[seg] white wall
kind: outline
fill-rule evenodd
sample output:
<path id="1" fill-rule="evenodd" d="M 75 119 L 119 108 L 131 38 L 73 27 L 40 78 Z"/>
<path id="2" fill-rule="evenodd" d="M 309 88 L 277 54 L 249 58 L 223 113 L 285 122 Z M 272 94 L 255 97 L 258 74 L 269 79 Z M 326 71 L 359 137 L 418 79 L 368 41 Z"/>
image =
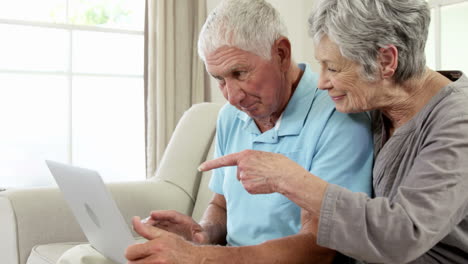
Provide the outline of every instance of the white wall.
<path id="1" fill-rule="evenodd" d="M 313 1 L 311 0 L 266 0 L 269 2 L 280 12 L 285 23 L 288 29 L 289 36 L 288 36 L 292 44 L 292 50 L 293 56 L 296 62 L 306 62 L 312 65 L 313 70 L 318 70 L 319 67 L 314 58 L 313 49 L 313 44 L 312 39 L 308 36 L 307 23 L 308 16 L 312 9 Z M 218 89 L 216 81 L 210 76 L 210 81 L 211 101 L 216 102 L 225 102 L 224 98 Z M 211 12 L 214 8 L 221 0 L 207 0 L 207 11 Z"/>

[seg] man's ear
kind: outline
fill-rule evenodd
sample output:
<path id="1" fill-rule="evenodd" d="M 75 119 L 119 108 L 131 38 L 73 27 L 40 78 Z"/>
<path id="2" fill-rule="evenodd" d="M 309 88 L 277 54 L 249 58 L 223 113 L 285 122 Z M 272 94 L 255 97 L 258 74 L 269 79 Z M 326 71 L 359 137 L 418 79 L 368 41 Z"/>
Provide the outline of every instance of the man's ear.
<path id="1" fill-rule="evenodd" d="M 279 60 L 281 70 L 285 72 L 288 71 L 291 63 L 291 44 L 288 38 L 284 37 L 279 37 L 275 42 L 272 47 L 272 57 L 274 58 L 278 58 Z"/>
<path id="2" fill-rule="evenodd" d="M 398 49 L 393 45 L 388 45 L 387 47 L 381 48 L 379 49 L 379 53 L 378 57 L 380 65 L 380 69 L 382 78 L 385 79 L 392 78 L 394 75 L 398 65 Z"/>

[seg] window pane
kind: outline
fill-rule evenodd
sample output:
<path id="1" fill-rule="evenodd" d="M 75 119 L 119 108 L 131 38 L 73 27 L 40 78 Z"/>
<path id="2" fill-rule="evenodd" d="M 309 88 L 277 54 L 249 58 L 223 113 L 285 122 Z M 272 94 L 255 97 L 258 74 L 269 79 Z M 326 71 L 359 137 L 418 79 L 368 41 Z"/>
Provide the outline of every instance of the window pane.
<path id="1" fill-rule="evenodd" d="M 68 107 L 69 103 L 66 78 L 61 76 L 45 75 L 0 74 L 0 118 L 2 125 L 0 132 L 0 186 L 7 187 L 30 186 L 40 186 L 49 185 L 54 182 L 43 160 L 48 159 L 66 162 L 68 157 L 68 124 L 69 116 Z"/>
<path id="2" fill-rule="evenodd" d="M 143 75 L 143 36 L 139 35 L 129 35 L 114 33 L 76 31 L 73 34 L 73 43 L 74 47 L 73 58 L 73 71 L 83 73 L 125 74 Z"/>
<path id="3" fill-rule="evenodd" d="M 68 41 L 69 36 L 66 30 L 52 29 L 47 29 L 36 27 L 8 25 L 0 24 L 0 36 L 2 36 L 0 43 L 0 69 L 27 70 L 56 71 L 65 71 L 67 63 Z"/>
<path id="4" fill-rule="evenodd" d="M 94 25 L 98 26 L 123 29 L 138 30 L 142 31 L 144 28 L 144 1 L 140 0 L 70 0 L 70 17 L 69 19 L 71 24 L 90 25 Z"/>
<path id="5" fill-rule="evenodd" d="M 441 12 L 441 40 L 442 44 L 441 64 L 443 70 L 461 70 L 467 73 L 468 71 L 468 54 L 467 50 L 468 44 L 468 34 L 466 34 L 466 25 L 468 25 L 468 6 L 468 2 L 451 5 L 442 7 Z"/>
<path id="6" fill-rule="evenodd" d="M 435 14 L 434 9 L 431 9 L 431 22 L 429 27 L 428 38 L 426 44 L 425 50 L 426 58 L 426 65 L 430 68 L 434 70 L 438 70 L 436 68 L 436 60 L 435 45 L 435 41 L 434 12 Z"/>
<path id="7" fill-rule="evenodd" d="M 140 180 L 145 179 L 144 104 L 143 78 L 117 78 L 95 77 L 74 77 L 73 82 L 73 163 L 80 166 L 98 170 L 105 181 Z"/>
<path id="8" fill-rule="evenodd" d="M 0 18 L 32 21 L 49 22 L 61 23 L 65 23 L 66 19 L 66 0 L 0 0 Z"/>

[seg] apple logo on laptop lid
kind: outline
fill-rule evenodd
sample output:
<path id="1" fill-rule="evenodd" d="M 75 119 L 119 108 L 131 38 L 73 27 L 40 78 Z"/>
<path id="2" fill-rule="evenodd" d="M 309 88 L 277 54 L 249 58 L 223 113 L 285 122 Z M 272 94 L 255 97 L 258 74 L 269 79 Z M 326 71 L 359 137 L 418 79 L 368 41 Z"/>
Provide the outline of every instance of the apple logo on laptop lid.
<path id="1" fill-rule="evenodd" d="M 100 222 L 99 221 L 96 215 L 92 209 L 91 209 L 87 203 L 85 203 L 85 205 L 86 211 L 88 215 L 96 226 L 99 228 L 101 228 Z"/>

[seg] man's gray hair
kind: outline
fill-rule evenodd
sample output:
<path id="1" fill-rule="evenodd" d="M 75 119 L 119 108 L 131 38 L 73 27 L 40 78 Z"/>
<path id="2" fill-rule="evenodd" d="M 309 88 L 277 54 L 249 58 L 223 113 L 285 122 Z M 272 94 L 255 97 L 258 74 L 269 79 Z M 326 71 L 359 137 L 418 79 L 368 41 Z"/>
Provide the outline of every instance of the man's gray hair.
<path id="1" fill-rule="evenodd" d="M 236 47 L 243 50 L 251 52 L 267 60 L 271 59 L 271 48 L 276 39 L 282 36 L 287 36 L 287 30 L 277 10 L 270 4 L 262 0 L 224 0 L 211 12 L 202 28 L 198 41 L 198 52 L 200 57 L 205 61 L 205 56 L 223 46 L 227 46 Z"/>
<path id="2" fill-rule="evenodd" d="M 430 12 L 427 2 L 422 0 L 319 0 L 309 18 L 309 33 L 317 44 L 325 34 L 338 45 L 343 56 L 358 63 L 362 66 L 362 76 L 369 80 L 374 80 L 378 69 L 377 58 L 379 49 L 392 45 L 396 46 L 398 50 L 398 65 L 393 79 L 399 83 L 423 74 L 426 62 L 424 50 L 427 38 L 430 19 Z"/>

